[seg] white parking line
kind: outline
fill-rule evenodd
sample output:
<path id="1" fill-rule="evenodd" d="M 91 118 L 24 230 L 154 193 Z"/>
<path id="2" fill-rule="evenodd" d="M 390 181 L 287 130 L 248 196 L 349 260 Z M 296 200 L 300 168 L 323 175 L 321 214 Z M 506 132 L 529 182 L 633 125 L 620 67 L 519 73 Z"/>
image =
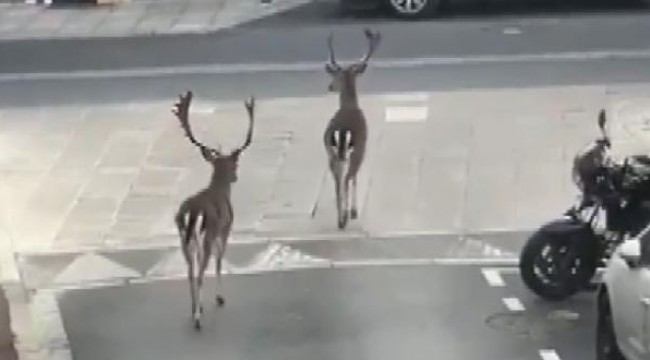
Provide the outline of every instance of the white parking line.
<path id="1" fill-rule="evenodd" d="M 509 310 L 513 312 L 520 312 L 525 310 L 524 306 L 518 298 L 503 298 L 502 300 L 505 305 L 508 309 Z"/>
<path id="2" fill-rule="evenodd" d="M 385 122 L 422 122 L 426 121 L 428 114 L 428 106 L 388 106 L 385 110 Z"/>
<path id="3" fill-rule="evenodd" d="M 539 350 L 540 355 L 543 360 L 561 360 L 561 359 L 555 350 L 551 349 L 543 349 Z"/>
<path id="4" fill-rule="evenodd" d="M 500 271 L 499 269 L 495 269 L 484 268 L 482 269 L 481 270 L 483 274 L 483 275 L 490 286 L 495 287 L 504 287 L 505 283 L 502 277 L 501 276 Z"/>

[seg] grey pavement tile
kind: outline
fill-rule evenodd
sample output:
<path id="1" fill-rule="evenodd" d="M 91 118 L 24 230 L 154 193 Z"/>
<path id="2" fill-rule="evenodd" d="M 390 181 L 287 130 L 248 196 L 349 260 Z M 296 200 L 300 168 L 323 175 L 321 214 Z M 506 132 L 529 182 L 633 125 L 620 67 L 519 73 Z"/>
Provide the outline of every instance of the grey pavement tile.
<path id="1" fill-rule="evenodd" d="M 88 198 L 80 197 L 72 207 L 65 220 L 62 231 L 68 228 L 107 228 L 112 222 L 118 208 L 119 200 L 112 198 Z"/>
<path id="2" fill-rule="evenodd" d="M 313 142 L 309 141 L 294 139 L 290 145 L 284 156 L 280 171 L 275 180 L 273 186 L 275 199 L 269 204 L 268 211 L 273 212 L 299 214 L 308 214 L 318 199 L 322 176 L 322 171 L 317 171 L 316 169 L 325 167 L 326 159 L 323 153 L 311 150 L 314 146 Z M 315 167 L 314 171 L 305 171 L 311 167 Z"/>
<path id="3" fill-rule="evenodd" d="M 40 248 L 49 248 L 54 237 L 76 197 L 80 188 L 81 180 L 77 172 L 59 172 L 48 174 L 31 195 L 21 212 L 16 215 L 10 226 L 10 231 L 15 234 L 19 234 L 22 242 L 17 245 L 31 247 L 36 245 Z"/>
<path id="4" fill-rule="evenodd" d="M 444 160 L 424 157 L 422 163 L 418 181 L 414 207 L 410 212 L 413 219 L 411 230 L 417 230 L 438 231 L 461 230 L 463 211 L 463 205 L 467 183 L 467 163 L 455 160 Z"/>
<path id="5" fill-rule="evenodd" d="M 98 164 L 99 168 L 139 168 L 143 162 L 148 153 L 152 139 L 154 134 L 147 132 L 121 131 L 114 134 L 109 140 L 105 151 Z"/>
<path id="6" fill-rule="evenodd" d="M 466 119 L 459 119 L 443 117 L 432 119 L 430 115 L 429 121 L 424 126 L 427 135 L 423 145 L 423 156 L 430 158 L 466 160 L 470 155 L 473 121 Z"/>
<path id="7" fill-rule="evenodd" d="M 516 163 L 509 161 L 493 161 L 489 164 L 475 164 L 470 167 L 467 186 L 467 192 L 464 204 L 464 228 L 470 230 L 489 230 L 495 228 L 516 228 L 517 224 L 514 221 L 516 211 L 513 190 L 516 184 Z"/>
<path id="8" fill-rule="evenodd" d="M 550 162 L 530 162 L 519 165 L 516 184 L 512 195 L 516 202 L 515 206 L 517 211 L 513 220 L 518 228 L 534 228 L 551 219 L 560 215 L 568 207 L 572 200 L 571 194 L 567 191 L 570 184 L 569 169 L 563 167 L 562 163 L 548 161 Z"/>
<path id="9" fill-rule="evenodd" d="M 124 242 L 128 243 L 133 241 L 133 239 L 141 239 L 146 242 L 150 236 L 155 226 L 156 219 L 152 217 L 141 217 L 137 218 L 133 217 L 119 217 L 111 227 L 108 233 L 107 238 L 114 242 Z"/>
<path id="10" fill-rule="evenodd" d="M 94 33 L 99 35 L 116 34 L 131 34 L 142 17 L 144 13 L 130 13 L 122 16 L 119 16 L 115 14 L 111 14 L 107 16 L 104 20 L 99 26 L 95 28 Z"/>
<path id="11" fill-rule="evenodd" d="M 59 30 L 59 33 L 65 35 L 69 34 L 71 35 L 78 34 L 87 35 L 92 33 L 101 23 L 107 19 L 110 13 L 109 9 L 93 9 L 86 13 L 73 16 L 67 19 L 67 20 Z"/>
<path id="12" fill-rule="evenodd" d="M 40 12 L 37 17 L 31 19 L 30 23 L 25 25 L 24 29 L 28 31 L 41 31 L 45 34 L 49 32 L 53 33 L 58 31 L 65 23 L 68 18 L 72 16 L 76 16 L 75 11 L 65 10 L 51 10 Z"/>
<path id="13" fill-rule="evenodd" d="M 413 225 L 412 211 L 416 200 L 418 181 L 418 175 L 421 168 L 422 158 L 421 149 L 423 145 L 422 138 L 422 124 L 394 124 L 391 130 L 386 130 L 383 135 L 377 156 L 383 160 L 372 167 L 373 173 L 367 201 L 367 209 L 364 216 L 364 220 L 369 220 L 367 226 L 374 231 L 403 230 L 410 229 Z"/>
<path id="14" fill-rule="evenodd" d="M 142 168 L 132 188 L 133 193 L 146 195 L 147 194 L 168 194 L 175 193 L 183 173 L 182 169 L 166 168 L 150 168 Z"/>
<path id="15" fill-rule="evenodd" d="M 139 33 L 153 33 L 162 32 L 166 30 L 172 26 L 178 17 L 178 11 L 174 13 L 157 13 L 151 14 L 149 13 L 145 16 L 141 18 L 134 29 L 134 32 Z"/>
<path id="16" fill-rule="evenodd" d="M 80 194 L 81 197 L 86 198 L 112 198 L 120 200 L 124 198 L 131 188 L 131 186 L 139 174 L 139 169 L 123 171 L 115 171 L 98 169 L 90 174 Z"/>
<path id="17" fill-rule="evenodd" d="M 564 145 L 566 142 L 565 135 L 561 126 L 559 126 L 560 121 L 555 122 L 551 121 L 541 121 L 534 119 L 520 119 L 520 123 L 517 132 L 517 137 L 510 141 L 516 142 L 517 148 L 516 152 L 522 162 L 535 161 L 549 161 L 562 162 L 564 155 Z M 569 139 L 570 142 L 575 139 Z"/>
<path id="18" fill-rule="evenodd" d="M 10 224 L 15 216 L 19 216 L 31 195 L 37 188 L 47 173 L 42 171 L 27 171 L 9 170 L 0 172 L 0 175 L 3 180 L 0 184 L 0 202 L 3 213 Z"/>
<path id="19" fill-rule="evenodd" d="M 173 205 L 173 198 L 169 195 L 141 195 L 129 194 L 120 205 L 117 215 L 118 220 L 134 219 L 149 219 L 158 217 L 160 213 L 162 213 L 166 207 Z"/>
<path id="20" fill-rule="evenodd" d="M 192 31 L 201 30 L 207 27 L 210 23 L 214 15 L 209 12 L 189 12 L 189 11 L 184 14 L 180 15 L 172 25 L 171 30 L 181 31 L 185 30 L 188 31 Z"/>

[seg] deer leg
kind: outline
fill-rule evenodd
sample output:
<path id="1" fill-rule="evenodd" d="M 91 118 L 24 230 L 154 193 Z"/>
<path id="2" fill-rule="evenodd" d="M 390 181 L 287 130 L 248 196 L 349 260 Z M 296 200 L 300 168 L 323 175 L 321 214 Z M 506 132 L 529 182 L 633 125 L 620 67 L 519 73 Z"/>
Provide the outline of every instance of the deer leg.
<path id="1" fill-rule="evenodd" d="M 221 292 L 222 286 L 221 276 L 222 266 L 222 253 L 219 251 L 216 256 L 215 262 L 215 266 L 216 288 L 217 289 L 216 293 L 216 305 L 219 307 L 223 307 L 225 304 L 225 300 Z"/>
<path id="2" fill-rule="evenodd" d="M 339 229 L 342 229 L 346 227 L 348 215 L 347 212 L 347 185 L 344 180 L 343 173 L 343 163 L 337 160 L 337 166 L 335 186 L 337 195 L 338 224 Z"/>
<path id="3" fill-rule="evenodd" d="M 341 162 L 331 155 L 329 161 L 330 172 L 333 178 L 335 190 L 338 225 L 339 229 L 345 228 L 345 219 L 347 216 L 344 212 L 342 191 L 343 191 L 342 185 L 341 168 Z"/>
<path id="4" fill-rule="evenodd" d="M 194 274 L 194 266 L 193 245 L 193 241 L 188 243 L 183 243 L 181 247 L 182 247 L 182 251 L 187 264 L 188 276 L 188 280 L 190 289 L 191 305 L 191 310 L 193 318 L 196 312 L 197 308 L 196 287 L 195 279 Z"/>
<path id="5" fill-rule="evenodd" d="M 201 327 L 201 319 L 203 312 L 203 285 L 205 272 L 210 261 L 211 255 L 211 248 L 216 234 L 208 229 L 204 234 L 202 248 L 196 252 L 198 267 L 198 272 L 196 280 L 196 287 L 198 307 L 195 309 L 194 316 L 195 328 L 200 329 Z"/>
<path id="6" fill-rule="evenodd" d="M 215 267 L 216 289 L 216 305 L 219 307 L 223 307 L 225 304 L 225 300 L 222 294 L 222 277 L 221 279 L 222 271 L 222 260 L 225 254 L 226 244 L 227 235 L 222 235 L 219 237 L 216 249 L 215 260 Z"/>
<path id="7" fill-rule="evenodd" d="M 358 215 L 357 202 L 357 181 L 356 176 L 355 176 L 351 178 L 352 191 L 351 198 L 351 206 L 350 215 L 351 219 L 357 219 Z"/>

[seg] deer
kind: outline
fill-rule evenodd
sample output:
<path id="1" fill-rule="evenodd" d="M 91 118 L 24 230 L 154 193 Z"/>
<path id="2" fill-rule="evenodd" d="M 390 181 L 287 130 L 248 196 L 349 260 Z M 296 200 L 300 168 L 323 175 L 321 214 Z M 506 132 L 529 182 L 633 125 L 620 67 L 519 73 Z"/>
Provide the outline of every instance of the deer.
<path id="1" fill-rule="evenodd" d="M 333 33 L 328 36 L 329 61 L 324 67 L 331 80 L 327 90 L 331 92 L 339 92 L 339 103 L 338 108 L 326 127 L 323 136 L 323 140 L 328 162 L 330 175 L 333 177 L 336 196 L 337 216 L 339 229 L 344 229 L 349 219 L 357 219 L 358 215 L 357 198 L 357 175 L 363 163 L 366 150 L 368 131 L 366 119 L 359 105 L 356 82 L 358 77 L 365 72 L 369 60 L 379 45 L 381 38 L 381 33 L 365 29 L 364 33 L 368 43 L 368 51 L 360 60 L 347 66 L 342 66 L 337 63 L 333 43 Z M 353 189 L 350 194 L 350 184 Z"/>
<path id="2" fill-rule="evenodd" d="M 255 98 L 251 96 L 244 104 L 248 114 L 249 123 L 246 137 L 242 145 L 228 154 L 223 154 L 219 150 L 209 147 L 198 141 L 192 132 L 189 120 L 189 109 L 193 94 L 190 90 L 184 95 L 180 95 L 172 110 L 190 142 L 199 149 L 203 159 L 212 166 L 212 174 L 208 186 L 183 200 L 179 206 L 175 216 L 175 223 L 180 237 L 182 253 L 186 262 L 190 292 L 192 318 L 195 330 L 200 330 L 203 311 L 203 303 L 202 296 L 204 275 L 212 255 L 215 255 L 216 301 L 217 307 L 223 307 L 226 303 L 221 293 L 221 279 L 222 261 L 225 254 L 234 218 L 234 214 L 231 199 L 231 185 L 237 181 L 238 163 L 241 153 L 251 145 L 253 135 Z"/>

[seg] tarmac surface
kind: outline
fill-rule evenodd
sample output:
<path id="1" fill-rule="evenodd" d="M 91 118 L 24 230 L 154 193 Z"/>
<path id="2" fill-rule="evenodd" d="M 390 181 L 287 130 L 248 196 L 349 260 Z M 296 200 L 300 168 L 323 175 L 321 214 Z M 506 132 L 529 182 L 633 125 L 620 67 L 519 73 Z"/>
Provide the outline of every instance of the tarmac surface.
<path id="1" fill-rule="evenodd" d="M 486 280 L 480 266 L 429 265 L 425 266 L 366 266 L 335 269 L 314 269 L 225 277 L 226 306 L 218 310 L 214 307 L 212 281 L 206 282 L 204 328 L 199 334 L 191 328 L 187 282 L 180 280 L 81 290 L 71 290 L 61 295 L 59 302 L 61 314 L 75 360 L 121 360 L 212 359 L 216 357 L 232 359 L 393 359 L 400 356 L 415 359 L 539 359 L 542 352 L 554 352 L 563 359 L 593 359 L 593 293 L 584 293 L 560 304 L 542 303 L 524 289 L 512 268 L 505 270 L 504 287 L 492 287 Z"/>

